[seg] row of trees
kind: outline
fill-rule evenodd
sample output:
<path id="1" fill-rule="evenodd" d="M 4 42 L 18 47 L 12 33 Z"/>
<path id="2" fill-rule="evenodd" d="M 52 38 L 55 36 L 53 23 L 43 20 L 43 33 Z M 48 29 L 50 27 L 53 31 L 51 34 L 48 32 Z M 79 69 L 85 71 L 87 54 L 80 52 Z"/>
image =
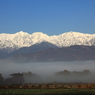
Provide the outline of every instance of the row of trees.
<path id="1" fill-rule="evenodd" d="M 0 76 L 0 82 L 1 86 L 3 84 L 7 85 L 6 84 L 8 85 L 13 84 L 18 84 L 33 83 L 48 82 L 54 82 L 52 81 L 63 82 L 67 82 L 74 81 L 72 82 L 77 81 L 83 81 L 84 80 L 85 82 L 85 77 L 87 81 L 94 81 L 95 77 L 94 76 L 95 74 L 92 74 L 90 70 L 78 71 L 73 71 L 71 72 L 67 70 L 63 70 L 65 71 L 61 71 L 56 73 L 55 74 L 44 79 L 43 79 L 39 76 L 31 72 L 15 73 L 9 75 L 11 76 L 5 79 L 3 77 L 1 73 Z"/>

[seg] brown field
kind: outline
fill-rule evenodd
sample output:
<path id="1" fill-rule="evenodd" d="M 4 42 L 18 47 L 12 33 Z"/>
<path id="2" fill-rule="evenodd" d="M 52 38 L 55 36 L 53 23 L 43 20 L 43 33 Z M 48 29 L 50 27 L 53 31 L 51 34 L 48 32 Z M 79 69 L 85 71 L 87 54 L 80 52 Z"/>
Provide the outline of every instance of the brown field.
<path id="1" fill-rule="evenodd" d="M 22 85 L 18 84 L 20 85 L 15 84 L 11 85 L 2 85 L 1 84 L 0 89 L 95 89 L 95 83 L 51 83 L 47 84 L 24 84 Z"/>

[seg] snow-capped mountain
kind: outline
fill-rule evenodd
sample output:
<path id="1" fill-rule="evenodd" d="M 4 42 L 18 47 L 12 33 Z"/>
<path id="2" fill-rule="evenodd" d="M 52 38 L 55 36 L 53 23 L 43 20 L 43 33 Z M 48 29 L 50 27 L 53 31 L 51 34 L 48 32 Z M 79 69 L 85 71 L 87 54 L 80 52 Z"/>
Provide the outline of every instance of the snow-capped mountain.
<path id="1" fill-rule="evenodd" d="M 74 32 L 70 31 L 72 32 L 67 32 L 59 35 L 49 36 L 48 35 L 41 32 L 36 32 L 32 34 L 29 34 L 25 32 L 21 31 L 19 32 L 18 32 L 14 34 L 6 34 L 4 33 L 0 34 L 0 49 L 7 49 L 9 53 L 10 52 L 16 49 L 18 49 L 24 47 L 28 47 L 38 43 L 44 42 L 48 42 L 53 44 L 59 47 L 65 47 L 73 45 L 89 45 L 87 46 L 95 45 L 95 34 L 85 34 L 77 32 Z"/>

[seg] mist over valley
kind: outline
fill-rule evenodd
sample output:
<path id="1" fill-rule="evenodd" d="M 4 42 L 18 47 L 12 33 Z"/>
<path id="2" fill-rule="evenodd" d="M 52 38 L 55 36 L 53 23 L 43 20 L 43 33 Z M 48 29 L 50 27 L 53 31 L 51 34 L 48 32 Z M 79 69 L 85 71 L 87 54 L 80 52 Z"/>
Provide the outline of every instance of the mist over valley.
<path id="1" fill-rule="evenodd" d="M 13 63 L 2 61 L 4 62 L 0 61 L 0 72 L 5 79 L 8 78 L 12 77 L 8 75 L 13 74 L 23 74 L 27 76 L 24 76 L 25 82 L 28 83 L 47 83 L 56 81 L 57 82 L 87 82 L 92 83 L 90 82 L 95 82 L 94 79 L 95 81 L 95 61 L 74 61 L 64 62 L 66 61 L 62 62 L 42 62 L 32 63 L 34 62 L 30 63 Z M 83 72 L 86 72 L 84 71 L 86 70 L 91 72 L 87 72 L 86 76 Z M 67 75 L 64 73 L 67 69 Z M 77 73 L 74 73 L 75 72 Z"/>

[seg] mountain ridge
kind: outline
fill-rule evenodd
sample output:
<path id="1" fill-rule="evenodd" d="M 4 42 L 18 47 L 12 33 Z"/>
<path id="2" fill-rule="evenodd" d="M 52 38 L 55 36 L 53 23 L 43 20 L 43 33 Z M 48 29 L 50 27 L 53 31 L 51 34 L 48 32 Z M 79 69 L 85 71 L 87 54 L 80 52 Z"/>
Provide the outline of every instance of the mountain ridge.
<path id="1" fill-rule="evenodd" d="M 41 32 L 35 32 L 31 34 L 30 34 L 26 32 L 21 31 L 19 32 L 18 32 L 14 34 L 8 34 L 4 33 L 0 34 L 0 49 L 3 49 L 4 48 L 8 50 L 8 52 L 11 52 L 20 48 L 24 47 L 28 47 L 38 43 L 45 42 L 47 42 L 55 45 L 59 47 L 67 47 L 73 45 L 86 45 L 90 46 L 95 45 L 95 34 L 86 34 L 78 32 L 74 32 L 72 31 L 68 32 L 58 35 L 48 36 L 48 35 Z"/>
<path id="2" fill-rule="evenodd" d="M 15 51 L 14 51 L 11 53 L 9 54 L 23 54 L 30 53 L 37 52 L 48 49 L 53 48 L 59 48 L 53 44 L 46 42 L 41 42 L 43 43 L 38 43 L 33 45 L 29 47 L 23 47 Z"/>
<path id="3" fill-rule="evenodd" d="M 54 62 L 58 61 L 56 62 L 63 61 L 82 61 L 95 60 L 95 46 L 87 46 L 79 45 L 75 45 L 73 46 L 58 48 L 51 48 L 44 50 L 36 52 L 34 52 L 23 54 L 17 54 L 10 57 L 9 60 L 12 60 L 14 62 L 20 63 L 24 63 L 31 62 L 29 63 L 34 62 Z"/>

